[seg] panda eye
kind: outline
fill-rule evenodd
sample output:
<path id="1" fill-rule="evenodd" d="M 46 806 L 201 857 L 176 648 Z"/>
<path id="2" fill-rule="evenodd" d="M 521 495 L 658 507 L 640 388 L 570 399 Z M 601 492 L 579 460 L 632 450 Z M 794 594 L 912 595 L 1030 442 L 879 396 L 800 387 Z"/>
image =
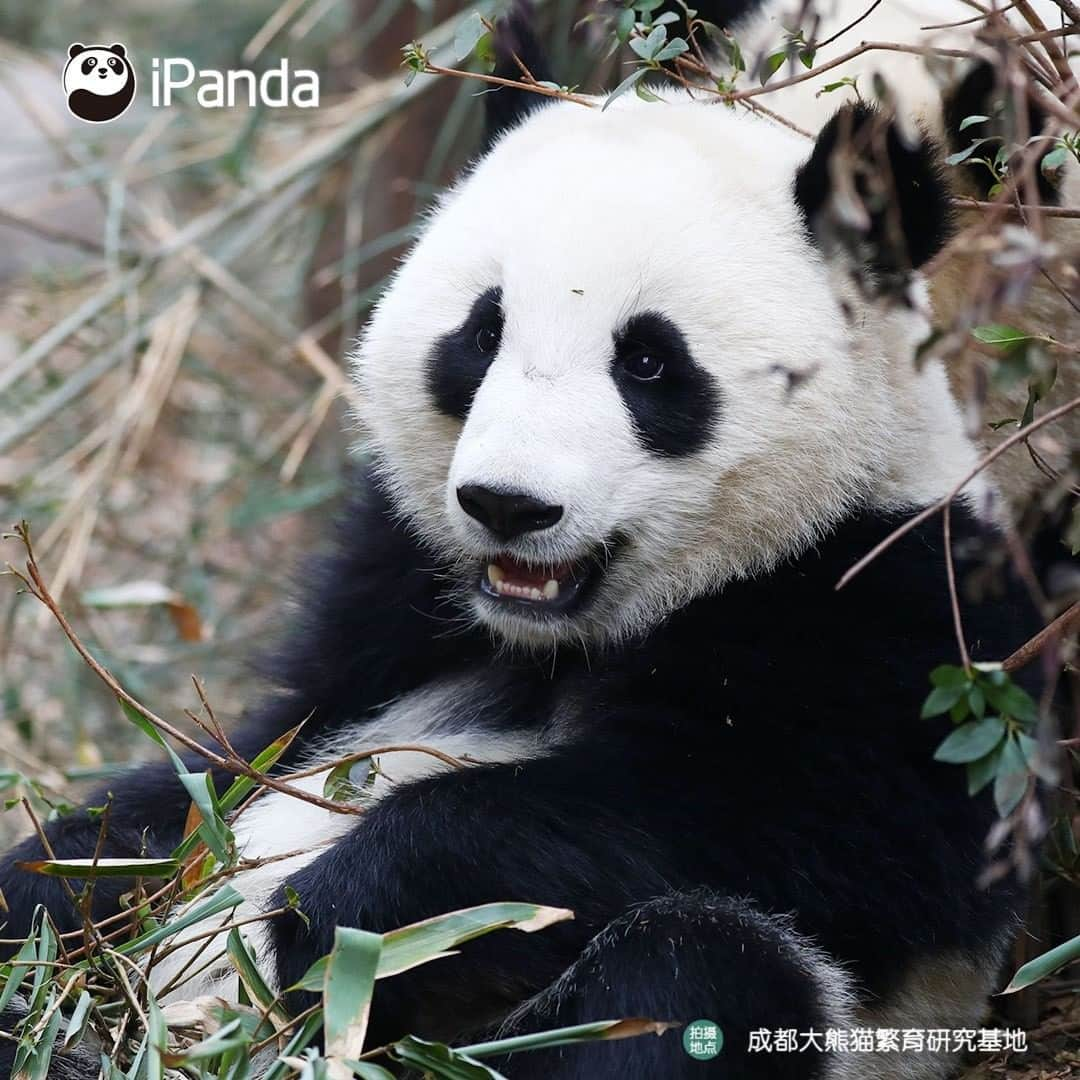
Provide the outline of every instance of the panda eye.
<path id="1" fill-rule="evenodd" d="M 474 340 L 478 352 L 485 355 L 495 352 L 499 347 L 501 335 L 497 326 L 488 324 L 480 327 L 477 331 Z"/>
<path id="2" fill-rule="evenodd" d="M 641 382 L 651 382 L 660 378 L 664 369 L 664 361 L 653 354 L 645 352 L 630 353 L 622 359 L 621 364 L 624 371 L 632 378 Z"/>
<path id="3" fill-rule="evenodd" d="M 97 62 L 93 57 L 89 57 L 82 62 L 81 69 L 83 74 L 89 74 L 95 67 Z"/>
<path id="4" fill-rule="evenodd" d="M 121 66 L 119 60 L 114 58 L 110 58 L 107 65 L 115 71 L 119 70 Z"/>

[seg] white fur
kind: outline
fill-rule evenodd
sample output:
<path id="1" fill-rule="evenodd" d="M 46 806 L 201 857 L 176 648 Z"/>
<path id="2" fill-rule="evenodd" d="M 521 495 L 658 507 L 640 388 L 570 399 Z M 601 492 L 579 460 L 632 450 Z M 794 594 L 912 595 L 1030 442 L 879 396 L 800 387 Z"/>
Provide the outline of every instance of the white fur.
<path id="1" fill-rule="evenodd" d="M 794 171 L 810 152 L 806 140 L 772 123 L 718 106 L 683 100 L 649 105 L 627 96 L 603 111 L 565 102 L 548 106 L 504 138 L 470 176 L 445 198 L 372 318 L 355 357 L 366 432 L 400 508 L 436 548 L 459 563 L 463 591 L 497 547 L 457 504 L 454 489 L 467 482 L 520 488 L 566 508 L 559 525 L 519 541 L 513 553 L 538 564 L 578 557 L 616 531 L 630 538 L 583 613 L 544 624 L 476 602 L 476 614 L 510 642 L 616 638 L 654 623 L 667 612 L 734 577 L 762 571 L 811 542 L 862 496 L 883 507 L 914 506 L 943 493 L 975 463 L 940 368 L 916 372 L 911 357 L 929 328 L 917 312 L 868 303 L 849 285 L 846 267 L 828 265 L 808 240 L 791 192 Z M 640 445 L 610 374 L 612 334 L 631 314 L 655 310 L 674 321 L 724 397 L 715 439 L 690 457 L 662 459 Z M 460 325 L 478 294 L 498 284 L 506 320 L 501 346 L 463 426 L 435 412 L 424 378 L 434 341 Z M 810 375 L 790 391 L 787 372 Z"/>

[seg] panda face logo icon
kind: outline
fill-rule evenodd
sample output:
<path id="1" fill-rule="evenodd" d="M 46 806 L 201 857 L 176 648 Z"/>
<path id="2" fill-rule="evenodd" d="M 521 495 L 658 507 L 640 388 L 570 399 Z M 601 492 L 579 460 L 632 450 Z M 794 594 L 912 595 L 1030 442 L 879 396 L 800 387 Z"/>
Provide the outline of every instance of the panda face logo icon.
<path id="1" fill-rule="evenodd" d="M 69 111 L 79 119 L 92 123 L 101 123 L 114 120 L 127 110 L 134 97 L 136 85 L 135 73 L 128 59 L 124 45 L 117 43 L 106 46 L 88 46 L 75 42 L 69 49 L 69 58 L 63 73 L 63 84 Z"/>

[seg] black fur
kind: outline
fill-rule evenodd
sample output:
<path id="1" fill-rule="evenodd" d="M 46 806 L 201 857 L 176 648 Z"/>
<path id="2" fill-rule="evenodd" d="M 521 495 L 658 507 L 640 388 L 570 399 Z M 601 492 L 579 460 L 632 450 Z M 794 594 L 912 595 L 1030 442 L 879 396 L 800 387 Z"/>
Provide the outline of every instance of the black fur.
<path id="1" fill-rule="evenodd" d="M 496 62 L 493 74 L 504 79 L 520 81 L 523 75 L 519 60 L 538 83 L 556 81 L 550 70 L 549 62 L 532 26 L 531 5 L 525 0 L 516 0 L 508 14 L 497 23 L 494 41 Z M 533 91 L 515 89 L 508 87 L 492 87 L 484 94 L 485 112 L 484 150 L 489 149 L 500 135 L 519 124 L 536 109 L 548 103 L 550 99 Z"/>
<path id="2" fill-rule="evenodd" d="M 885 995 L 917 958 L 985 944 L 1011 924 L 1017 889 L 1007 880 L 986 891 L 975 886 L 994 813 L 987 796 L 968 798 L 962 769 L 931 761 L 946 724 L 918 719 L 930 669 L 957 657 L 946 590 L 940 524 L 933 520 L 905 537 L 838 594 L 833 588 L 841 572 L 896 526 L 897 520 L 868 512 L 851 517 L 815 549 L 760 580 L 737 582 L 680 610 L 643 640 L 603 653 L 524 658 L 495 653 L 484 631 L 452 629 L 456 610 L 439 569 L 394 517 L 377 488 L 366 485 L 341 530 L 341 547 L 309 576 L 304 617 L 287 640 L 273 681 L 283 689 L 257 708 L 237 737 L 247 754 L 311 714 L 292 759 L 317 737 L 441 676 L 471 672 L 485 681 L 484 704 L 463 700 L 456 726 L 477 732 L 476 756 L 483 757 L 483 731 L 513 726 L 540 733 L 571 710 L 575 743 L 528 761 L 451 771 L 399 788 L 375 805 L 344 838 L 291 878 L 309 920 L 279 918 L 273 930 L 279 981 L 287 986 L 330 946 L 338 922 L 382 931 L 456 907 L 511 898 L 571 907 L 577 918 L 532 935 L 505 932 L 467 944 L 461 953 L 380 983 L 372 1016 L 371 1045 L 407 1031 L 451 1039 L 492 1029 L 513 1010 L 516 1029 L 641 1013 L 670 1020 L 715 1019 L 730 1035 L 730 1048 L 708 1065 L 685 1057 L 677 1033 L 540 1059 L 515 1058 L 509 1076 L 586 1080 L 710 1076 L 750 1080 L 819 1074 L 819 1057 L 740 1054 L 752 1026 L 818 1027 L 830 1004 L 768 914 L 793 912 L 795 928 L 847 965 L 865 996 Z M 154 765 L 116 781 L 108 854 L 136 854 L 145 828 L 150 853 L 166 853 L 180 836 L 188 802 L 165 768 Z M 54 881 L 16 870 L 15 861 L 41 856 L 39 843 L 30 839 L 0 862 L 0 884 L 12 907 L 7 937 L 23 932 L 35 903 L 46 903 L 62 928 L 74 924 Z M 975 657 L 999 658 L 1027 636 L 1026 612 L 1008 597 L 965 604 L 965 623 Z M 97 827 L 79 814 L 48 826 L 60 855 L 90 854 Z M 959 573 L 964 581 L 980 544 L 974 522 L 957 507 L 953 517 Z M 98 893 L 98 914 L 115 904 L 121 881 Z M 643 930 L 654 922 L 671 948 Z"/>
<path id="3" fill-rule="evenodd" d="M 436 407 L 444 414 L 461 420 L 465 419 L 485 375 L 499 348 L 504 320 L 501 305 L 501 289 L 489 288 L 476 299 L 466 319 L 458 328 L 442 337 L 436 344 L 427 365 L 427 382 Z"/>
<path id="4" fill-rule="evenodd" d="M 636 1041 L 628 1071 L 627 1048 L 606 1042 L 509 1056 L 498 1067 L 514 1080 L 543 1080 L 551 1076 L 671 1078 L 728 1075 L 735 1077 L 767 1075 L 770 1080 L 808 1080 L 823 1075 L 828 1057 L 810 1047 L 797 1054 L 776 1054 L 755 1061 L 748 1052 L 749 1032 L 759 1029 L 823 1032 L 839 1020 L 823 1006 L 825 996 L 804 970 L 804 957 L 781 923 L 759 911 L 751 902 L 701 891 L 674 893 L 636 906 L 606 926 L 555 984 L 530 1001 L 499 1032 L 504 1036 L 587 1022 L 599 1016 L 675 1016 L 696 1020 L 703 1000 L 730 1002 L 723 1021 L 723 1059 L 710 1065 L 685 1057 L 680 1063 L 676 1041 L 682 1033 Z"/>
<path id="5" fill-rule="evenodd" d="M 947 138 L 951 152 L 963 151 L 976 139 L 997 135 L 1011 142 L 1016 142 L 1015 123 L 1010 123 L 1009 96 L 1000 84 L 995 67 L 987 61 L 980 61 L 973 66 L 962 79 L 947 91 L 944 98 L 944 123 Z M 958 166 L 965 169 L 964 182 L 973 186 L 977 195 L 987 199 L 995 182 L 992 174 L 985 166 L 970 160 Z M 1029 136 L 1040 134 L 1046 125 L 1047 113 L 1037 102 L 1025 95 L 1027 132 Z M 1036 168 L 1036 178 L 1040 199 L 1051 206 L 1060 202 L 1061 192 L 1040 168 Z M 989 120 L 960 131 L 961 123 L 969 116 L 990 116 Z M 992 143 L 987 145 L 990 157 L 996 152 L 1000 144 Z M 1047 152 L 1054 147 L 1048 141 Z"/>
<path id="6" fill-rule="evenodd" d="M 613 379 L 632 417 L 637 435 L 646 447 L 657 454 L 675 457 L 692 453 L 704 446 L 713 433 L 720 410 L 720 393 L 710 376 L 693 358 L 682 334 L 672 322 L 658 313 L 648 312 L 634 315 L 614 337 Z M 656 378 L 643 382 L 628 373 L 627 364 L 648 356 L 654 364 L 662 364 L 662 369 Z"/>
<path id="7" fill-rule="evenodd" d="M 828 247 L 839 245 L 850 250 L 858 261 L 884 280 L 900 276 L 923 265 L 943 247 L 951 232 L 950 192 L 940 165 L 937 147 L 929 137 L 922 136 L 910 147 L 893 121 L 872 106 L 858 104 L 841 108 L 821 130 L 810 158 L 797 172 L 794 195 L 813 237 Z M 868 227 L 862 230 L 837 213 L 837 203 L 851 201 L 844 191 L 837 192 L 837 180 L 856 191 L 868 215 Z"/>

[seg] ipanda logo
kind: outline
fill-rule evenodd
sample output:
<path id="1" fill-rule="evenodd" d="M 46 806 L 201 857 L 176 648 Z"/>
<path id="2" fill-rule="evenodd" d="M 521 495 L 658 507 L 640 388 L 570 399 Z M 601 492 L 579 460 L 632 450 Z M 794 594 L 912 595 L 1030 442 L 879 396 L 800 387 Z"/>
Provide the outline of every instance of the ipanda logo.
<path id="1" fill-rule="evenodd" d="M 313 108 L 319 105 L 319 77 L 316 72 L 304 69 L 291 70 L 286 59 L 259 74 L 249 70 L 198 69 L 189 59 L 153 57 L 151 64 L 151 105 L 156 108 L 172 106 L 174 92 L 195 86 L 194 97 L 197 105 L 204 108 L 233 107 L 239 103 L 251 106 Z M 102 123 L 116 119 L 128 109 L 135 95 L 136 77 L 125 46 L 119 43 L 87 46 L 81 43 L 72 43 L 63 75 L 63 86 L 69 110 L 76 117 L 89 123 Z"/>
<path id="2" fill-rule="evenodd" d="M 124 45 L 117 43 L 106 46 L 89 46 L 73 42 L 68 51 L 68 61 L 63 72 L 63 84 L 69 110 L 77 118 L 93 123 L 107 122 L 117 118 L 129 107 L 134 97 L 136 86 L 135 73 L 128 59 Z"/>

